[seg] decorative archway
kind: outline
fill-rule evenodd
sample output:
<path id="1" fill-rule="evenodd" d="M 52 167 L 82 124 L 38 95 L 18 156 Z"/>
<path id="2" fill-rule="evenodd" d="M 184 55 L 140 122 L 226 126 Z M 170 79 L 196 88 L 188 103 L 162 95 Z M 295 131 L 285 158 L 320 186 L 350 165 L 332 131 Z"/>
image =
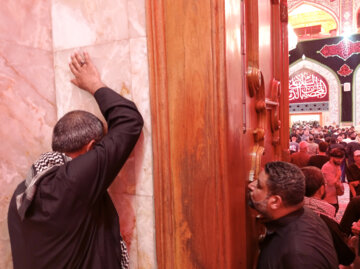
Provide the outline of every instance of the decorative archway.
<path id="1" fill-rule="evenodd" d="M 300 71 L 302 69 L 307 69 L 319 74 L 327 81 L 329 88 L 329 118 L 334 120 L 336 124 L 339 124 L 340 120 L 339 104 L 340 94 L 339 89 L 341 89 L 341 85 L 335 73 L 329 68 L 314 60 L 307 58 L 298 61 L 289 66 L 289 76 L 292 76 L 296 72 Z"/>
<path id="2" fill-rule="evenodd" d="M 290 2 L 289 5 L 288 13 L 290 13 L 294 10 L 300 6 L 304 4 L 311 5 L 318 8 L 323 10 L 327 12 L 332 15 L 337 22 L 339 23 L 340 19 L 340 10 L 337 3 L 333 3 L 333 5 L 323 5 L 316 2 L 316 1 L 317 0 L 313 1 L 310 0 L 304 1 L 301 0 L 296 3 L 291 4 Z"/>
<path id="3" fill-rule="evenodd" d="M 304 5 L 309 5 L 321 10 L 325 12 L 331 16 L 334 20 L 337 26 L 337 34 L 339 33 L 340 29 L 340 15 L 336 13 L 336 11 L 332 9 L 327 6 L 322 5 L 314 2 L 308 1 L 302 1 L 289 8 L 288 13 L 289 14 L 290 14 L 295 10 L 301 6 Z"/>
<path id="4" fill-rule="evenodd" d="M 352 88 L 353 94 L 353 100 L 356 102 L 353 104 L 354 110 L 354 114 L 353 112 L 354 118 L 354 124 L 358 126 L 359 124 L 360 126 L 360 66 L 359 64 L 355 70 L 353 78 L 353 90 Z"/>

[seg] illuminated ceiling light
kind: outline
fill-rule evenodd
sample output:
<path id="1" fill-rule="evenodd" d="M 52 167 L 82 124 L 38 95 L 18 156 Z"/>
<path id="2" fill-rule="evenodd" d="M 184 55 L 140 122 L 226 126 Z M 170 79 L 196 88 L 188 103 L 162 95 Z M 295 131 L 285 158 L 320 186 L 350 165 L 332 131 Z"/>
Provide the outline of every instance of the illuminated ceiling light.
<path id="1" fill-rule="evenodd" d="M 342 35 L 344 38 L 345 39 L 349 38 L 353 33 L 352 28 L 351 30 L 351 26 L 347 25 L 346 27 L 345 25 Z"/>

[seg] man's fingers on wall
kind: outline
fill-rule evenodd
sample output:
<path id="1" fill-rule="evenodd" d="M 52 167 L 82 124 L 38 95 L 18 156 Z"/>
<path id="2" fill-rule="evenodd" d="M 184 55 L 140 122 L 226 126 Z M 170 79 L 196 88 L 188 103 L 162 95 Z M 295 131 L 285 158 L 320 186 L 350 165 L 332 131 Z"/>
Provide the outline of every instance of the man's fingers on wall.
<path id="1" fill-rule="evenodd" d="M 90 63 L 92 63 L 91 59 L 89 55 L 85 50 L 83 54 L 85 62 Z"/>
<path id="2" fill-rule="evenodd" d="M 76 54 L 72 54 L 74 55 L 71 55 L 71 62 L 75 69 L 79 71 L 81 67 L 79 62 L 78 61 L 76 57 Z"/>
<path id="3" fill-rule="evenodd" d="M 81 66 L 85 63 L 85 59 L 84 61 L 83 58 L 79 53 L 75 53 L 75 58 L 77 63 Z"/>
<path id="4" fill-rule="evenodd" d="M 71 82 L 72 83 L 76 86 L 79 87 L 79 86 L 76 79 L 72 79 Z"/>
<path id="5" fill-rule="evenodd" d="M 69 66 L 72 73 L 76 76 L 80 73 L 78 71 L 72 62 L 68 64 L 70 65 Z"/>

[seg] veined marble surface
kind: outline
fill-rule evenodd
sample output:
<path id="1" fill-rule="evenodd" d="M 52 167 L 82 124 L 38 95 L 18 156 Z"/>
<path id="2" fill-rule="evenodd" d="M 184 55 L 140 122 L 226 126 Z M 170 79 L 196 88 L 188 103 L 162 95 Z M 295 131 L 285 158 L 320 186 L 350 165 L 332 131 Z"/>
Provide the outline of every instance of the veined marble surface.
<path id="1" fill-rule="evenodd" d="M 54 0 L 52 6 L 52 20 L 54 47 L 55 50 L 59 50 L 77 47 L 86 46 L 126 39 L 129 38 L 127 0 L 104 0 L 100 1 L 88 0 L 79 1 L 69 0 Z"/>
<path id="2" fill-rule="evenodd" d="M 118 211 L 121 225 L 121 231 L 129 247 L 131 268 L 156 268 L 154 207 L 153 190 L 151 128 L 145 14 L 145 0 L 116 0 L 93 1 L 58 0 L 50 1 L 17 0 L 4 3 L 0 8 L 2 23 L 0 34 L 0 82 L 1 86 L 0 97 L 0 119 L 2 123 L 0 130 L 0 137 L 4 142 L 0 148 L 1 159 L 0 166 L 3 186 L 0 199 L 0 269 L 12 269 L 12 262 L 7 227 L 7 209 L 10 198 L 17 184 L 23 180 L 29 166 L 42 152 L 50 150 L 52 129 L 58 118 L 72 109 L 83 109 L 91 112 L 102 118 L 101 114 L 93 97 L 72 85 L 70 81 L 72 76 L 68 66 L 70 54 L 77 50 L 87 50 L 99 70 L 105 83 L 119 93 L 135 102 L 144 119 L 145 123 L 141 137 L 125 166 L 109 189 L 110 194 Z"/>
<path id="3" fill-rule="evenodd" d="M 0 133 L 1 144 L 0 149 L 0 170 L 1 176 L 0 213 L 0 268 L 5 269 L 12 268 L 12 263 L 7 224 L 7 212 L 11 196 L 16 187 L 24 178 L 32 162 L 43 152 L 50 150 L 52 128 L 56 121 L 56 109 L 52 52 L 24 46 L 1 40 L 0 45 L 0 120 L 1 124 Z"/>
<path id="4" fill-rule="evenodd" d="M 52 32 L 51 19 L 51 1 L 43 0 L 16 0 L 12 1 L 2 1 L 0 9 L 0 18 L 1 22 L 0 31 L 0 41 L 8 41 L 12 43 L 24 46 L 29 47 L 52 51 L 52 37 L 51 30 Z"/>

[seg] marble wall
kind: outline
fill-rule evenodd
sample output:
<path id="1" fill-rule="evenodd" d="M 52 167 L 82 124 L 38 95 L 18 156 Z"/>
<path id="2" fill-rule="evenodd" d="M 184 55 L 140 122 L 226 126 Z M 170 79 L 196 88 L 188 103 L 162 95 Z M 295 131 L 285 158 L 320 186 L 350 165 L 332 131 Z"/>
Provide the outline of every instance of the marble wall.
<path id="1" fill-rule="evenodd" d="M 0 8 L 1 19 L 0 42 L 1 61 L 0 66 L 0 113 L 1 123 L 0 136 L 3 142 L 0 148 L 1 159 L 0 166 L 2 189 L 0 197 L 0 268 L 12 268 L 6 216 L 9 200 L 16 185 L 23 179 L 27 169 L 34 159 L 42 152 L 50 149 L 52 127 L 63 114 L 73 109 L 84 109 L 101 116 L 98 108 L 92 96 L 78 89 L 70 83 L 71 75 L 68 66 L 69 56 L 76 50 L 87 50 L 100 71 L 104 82 L 115 90 L 136 103 L 145 120 L 145 124 L 141 138 L 130 158 L 118 177 L 109 190 L 118 210 L 121 224 L 121 230 L 129 247 L 131 268 L 156 268 L 152 160 L 150 111 L 145 18 L 145 0 L 105 0 L 101 1 L 87 0 L 82 1 L 68 0 L 39 1 L 31 0 L 15 0 L 3 4 Z"/>

